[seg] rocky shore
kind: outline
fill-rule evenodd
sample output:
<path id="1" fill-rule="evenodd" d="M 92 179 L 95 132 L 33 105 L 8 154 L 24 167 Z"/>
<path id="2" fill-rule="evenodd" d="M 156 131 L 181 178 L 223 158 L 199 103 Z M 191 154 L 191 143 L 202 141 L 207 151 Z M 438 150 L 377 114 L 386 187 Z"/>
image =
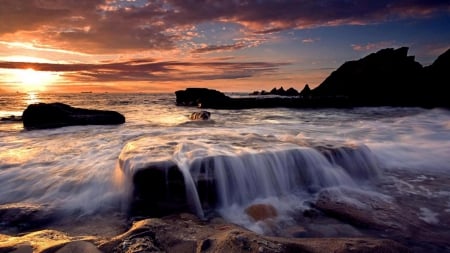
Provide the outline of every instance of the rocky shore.
<path id="1" fill-rule="evenodd" d="M 410 252 L 407 248 L 391 240 L 362 237 L 356 238 L 287 238 L 264 236 L 254 233 L 236 225 L 230 224 L 219 218 L 206 221 L 199 220 L 196 216 L 185 213 L 159 218 L 150 218 L 132 222 L 127 226 L 121 226 L 111 220 L 119 217 L 90 218 L 77 223 L 77 225 L 63 224 L 58 227 L 52 227 L 36 231 L 12 235 L 0 234 L 0 252 L 37 252 L 54 253 L 83 252 L 87 253 L 112 252 L 220 252 L 306 252 L 314 253 L 325 252 Z"/>

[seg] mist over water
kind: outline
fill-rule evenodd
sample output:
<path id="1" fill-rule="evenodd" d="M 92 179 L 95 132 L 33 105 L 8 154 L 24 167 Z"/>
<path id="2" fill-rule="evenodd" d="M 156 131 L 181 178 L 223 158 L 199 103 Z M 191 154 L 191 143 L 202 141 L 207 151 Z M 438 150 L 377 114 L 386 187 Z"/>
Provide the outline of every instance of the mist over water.
<path id="1" fill-rule="evenodd" d="M 245 213 L 245 208 L 256 203 L 268 203 L 277 208 L 279 222 L 292 222 L 291 212 L 308 209 L 308 201 L 312 201 L 320 191 L 327 189 L 339 192 L 346 188 L 389 198 L 389 194 L 401 194 L 402 190 L 421 192 L 413 187 L 406 187 L 408 179 L 438 178 L 450 183 L 450 111 L 445 109 L 397 108 L 384 107 L 345 109 L 289 109 L 283 108 L 236 110 L 211 110 L 211 121 L 190 121 L 187 115 L 199 109 L 175 106 L 175 96 L 171 94 L 94 94 L 35 94 L 31 96 L 24 94 L 5 95 L 0 98 L 0 117 L 12 115 L 19 116 L 29 103 L 42 102 L 62 102 L 76 107 L 115 110 L 126 116 L 126 123 L 118 126 L 77 126 L 46 130 L 24 131 L 21 123 L 0 122 L 0 204 L 19 203 L 34 203 L 50 209 L 85 215 L 108 210 L 121 210 L 130 193 L 129 181 L 123 179 L 149 164 L 159 161 L 174 161 L 182 171 L 188 186 L 187 192 L 197 214 L 202 217 L 204 213 L 194 185 L 200 177 L 208 176 L 217 179 L 219 205 L 216 211 L 229 220 L 263 234 L 266 225 L 251 220 Z M 450 188 L 445 185 L 437 192 L 444 200 L 442 212 L 450 212 Z M 424 206 L 422 219 L 437 223 L 441 217 L 437 211 Z M 386 180 L 397 186 L 397 193 L 376 187 Z"/>

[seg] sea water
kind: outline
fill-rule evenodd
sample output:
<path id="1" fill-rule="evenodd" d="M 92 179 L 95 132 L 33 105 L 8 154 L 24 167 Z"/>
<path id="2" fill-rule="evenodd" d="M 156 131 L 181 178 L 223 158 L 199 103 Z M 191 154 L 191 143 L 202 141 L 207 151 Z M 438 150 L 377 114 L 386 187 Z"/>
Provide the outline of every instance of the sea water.
<path id="1" fill-rule="evenodd" d="M 68 214 L 88 215 L 111 210 L 122 210 L 130 197 L 130 181 L 126 179 L 137 170 L 157 161 L 174 161 L 183 173 L 187 187 L 187 193 L 194 213 L 203 219 L 205 214 L 195 186 L 200 176 L 213 177 L 216 182 L 218 204 L 215 211 L 227 220 L 261 233 L 267 232 L 267 224 L 253 221 L 244 210 L 254 204 L 269 204 L 275 207 L 279 215 L 276 222 L 285 223 L 293 222 L 293 214 L 306 210 L 321 191 L 332 191 L 345 201 L 348 190 L 358 191 L 384 200 L 397 199 L 404 200 L 417 210 L 417 218 L 430 224 L 448 226 L 444 218 L 450 215 L 450 111 L 442 108 L 433 109 L 393 107 L 368 107 L 341 109 L 293 109 L 283 108 L 228 110 L 206 109 L 212 113 L 208 121 L 191 121 L 188 116 L 199 108 L 175 106 L 175 94 L 115 94 L 103 93 L 45 94 L 28 93 L 0 95 L 0 117 L 19 116 L 29 104 L 41 102 L 61 102 L 76 107 L 119 111 L 127 118 L 123 125 L 75 126 L 44 130 L 25 131 L 21 122 L 0 121 L 0 205 L 30 203 Z"/>

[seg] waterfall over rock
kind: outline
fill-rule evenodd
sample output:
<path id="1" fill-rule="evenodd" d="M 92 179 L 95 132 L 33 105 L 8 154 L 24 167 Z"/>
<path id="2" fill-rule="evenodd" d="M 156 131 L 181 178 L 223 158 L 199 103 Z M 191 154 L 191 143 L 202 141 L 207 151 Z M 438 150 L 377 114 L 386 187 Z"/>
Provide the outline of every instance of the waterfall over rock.
<path id="1" fill-rule="evenodd" d="M 366 146 L 308 146 L 279 142 L 265 148 L 254 143 L 252 149 L 236 145 L 203 143 L 186 141 L 180 142 L 168 141 L 157 147 L 148 147 L 146 137 L 130 142 L 122 151 L 119 161 L 120 167 L 128 179 L 131 190 L 131 207 L 149 215 L 163 215 L 183 211 L 190 211 L 202 218 L 205 210 L 228 208 L 234 205 L 247 206 L 257 199 L 276 198 L 298 193 L 314 194 L 325 188 L 339 186 L 358 188 L 358 182 L 378 177 L 379 171 L 377 160 Z"/>

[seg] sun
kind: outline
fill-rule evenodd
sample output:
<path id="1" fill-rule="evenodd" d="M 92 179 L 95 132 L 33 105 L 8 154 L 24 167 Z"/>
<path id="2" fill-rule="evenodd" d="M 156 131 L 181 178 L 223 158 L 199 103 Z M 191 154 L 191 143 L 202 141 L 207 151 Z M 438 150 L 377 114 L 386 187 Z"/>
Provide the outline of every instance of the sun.
<path id="1" fill-rule="evenodd" d="M 15 69 L 12 74 L 15 82 L 19 84 L 24 91 L 44 91 L 48 85 L 56 81 L 60 77 L 57 73 L 46 71 L 37 71 L 31 68 L 26 69 Z"/>

